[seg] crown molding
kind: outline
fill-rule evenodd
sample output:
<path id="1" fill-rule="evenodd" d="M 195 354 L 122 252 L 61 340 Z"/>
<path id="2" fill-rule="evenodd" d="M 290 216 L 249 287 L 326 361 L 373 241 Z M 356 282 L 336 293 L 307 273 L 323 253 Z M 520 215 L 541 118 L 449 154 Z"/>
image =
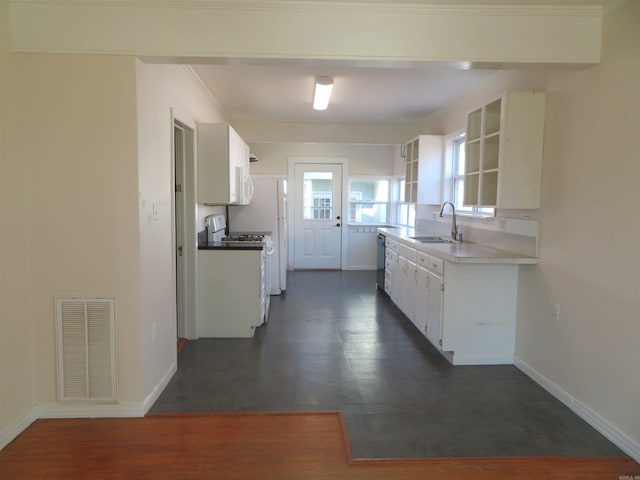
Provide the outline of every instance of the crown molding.
<path id="1" fill-rule="evenodd" d="M 205 84 L 199 76 L 193 69 L 191 65 L 183 64 L 182 66 L 183 68 L 192 80 L 201 90 L 214 105 L 223 113 L 225 117 L 229 118 L 229 113 L 225 107 L 213 94 Z"/>
<path id="2" fill-rule="evenodd" d="M 605 6 L 591 6 L 517 5 L 457 5 L 394 3 L 390 2 L 382 3 L 344 2 L 284 0 L 9 0 L 10 4 L 95 6 L 104 7 L 117 7 L 195 9 L 230 11 L 249 11 L 279 13 L 323 13 L 410 16 L 438 16 L 461 15 L 486 16 L 591 16 L 602 17 L 605 11 L 609 11 L 628 0 L 614 0 Z"/>

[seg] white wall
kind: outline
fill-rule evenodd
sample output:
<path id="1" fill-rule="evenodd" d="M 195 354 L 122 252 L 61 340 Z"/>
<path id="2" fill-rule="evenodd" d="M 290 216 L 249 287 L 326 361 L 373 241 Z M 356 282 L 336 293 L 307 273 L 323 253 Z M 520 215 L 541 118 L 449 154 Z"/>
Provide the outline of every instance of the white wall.
<path id="1" fill-rule="evenodd" d="M 55 407 L 56 395 L 55 369 L 54 295 L 115 297 L 118 337 L 119 398 L 123 402 L 141 400 L 142 382 L 140 365 L 139 302 L 140 274 L 137 202 L 138 198 L 135 61 L 132 57 L 40 54 L 16 54 L 16 69 L 20 87 L 19 109 L 15 114 L 21 130 L 19 155 L 16 160 L 26 169 L 25 195 L 27 200 L 27 210 L 16 209 L 14 215 L 27 218 L 27 231 L 22 240 L 28 243 L 30 308 L 35 337 L 37 404 Z"/>
<path id="2" fill-rule="evenodd" d="M 330 143 L 250 143 L 251 152 L 258 156 L 259 161 L 251 164 L 251 174 L 259 175 L 266 174 L 287 174 L 289 157 L 344 157 L 349 158 L 349 175 L 389 175 L 393 174 L 392 165 L 394 147 L 390 145 L 361 145 Z"/>
<path id="3" fill-rule="evenodd" d="M 16 58 L 9 50 L 8 3 L 3 0 L 0 4 L 0 173 L 0 253 L 0 449 L 31 421 L 28 415 L 35 402 L 34 373 L 34 336 L 31 319 L 30 294 L 30 267 L 28 255 L 30 233 L 27 228 L 27 210 L 25 193 L 27 189 L 25 166 L 17 152 L 17 138 L 20 131 L 17 127 L 17 95 Z"/>
<path id="4" fill-rule="evenodd" d="M 389 176 L 393 174 L 393 165 L 394 155 L 397 149 L 395 145 L 361 145 L 330 143 L 254 143 L 250 145 L 252 153 L 258 156 L 259 161 L 251 164 L 251 174 L 288 174 L 288 157 L 345 157 L 349 159 L 349 176 Z M 375 232 L 358 232 L 350 228 L 347 233 L 346 255 L 347 261 L 347 269 L 357 269 L 376 268 L 376 251 Z"/>
<path id="5" fill-rule="evenodd" d="M 195 130 L 197 122 L 225 122 L 225 118 L 205 93 L 194 81 L 192 76 L 183 67 L 174 65 L 148 65 L 136 60 L 138 123 L 138 177 L 140 221 L 140 330 L 143 371 L 143 385 L 145 397 L 154 394 L 154 389 L 168 379 L 176 365 L 176 326 L 174 232 L 172 203 L 173 199 L 173 147 L 172 142 L 173 128 L 171 114 L 182 123 Z M 202 226 L 195 226 L 195 203 L 190 203 L 190 225 L 193 230 L 186 235 L 194 241 L 185 246 L 185 260 L 195 266 L 195 230 Z M 188 307 L 195 306 L 195 270 L 190 269 L 191 297 L 187 299 Z M 195 194 L 189 187 L 195 184 L 191 166 L 185 196 Z M 152 215 L 153 203 L 158 207 L 158 220 L 154 221 Z M 157 339 L 152 341 L 152 325 L 157 325 Z M 191 311 L 187 316 L 187 321 L 195 319 L 195 312 Z"/>
<path id="6" fill-rule="evenodd" d="M 540 217 L 540 258 L 538 266 L 522 266 L 519 281 L 519 299 L 516 354 L 522 366 L 560 392 L 579 411 L 592 420 L 600 415 L 619 443 L 626 443 L 636 459 L 640 458 L 640 382 L 636 371 L 640 361 L 640 296 L 640 257 L 637 252 L 640 227 L 635 221 L 640 200 L 637 136 L 640 123 L 640 28 L 640 2 L 629 1 L 605 17 L 602 64 L 576 72 L 541 72 L 529 71 L 503 76 L 427 120 L 425 130 L 446 134 L 464 127 L 465 113 L 503 90 L 539 89 L 548 91 Z M 552 320 L 552 303 L 560 303 L 560 321 Z"/>

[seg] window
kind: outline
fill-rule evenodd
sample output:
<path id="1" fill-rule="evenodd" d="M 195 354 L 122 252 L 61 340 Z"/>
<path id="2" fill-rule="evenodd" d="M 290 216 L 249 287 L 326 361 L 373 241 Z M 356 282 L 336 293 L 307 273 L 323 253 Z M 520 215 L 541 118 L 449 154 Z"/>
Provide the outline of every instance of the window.
<path id="1" fill-rule="evenodd" d="M 410 203 L 405 201 L 406 184 L 404 177 L 401 177 L 396 184 L 396 192 L 395 198 L 399 200 L 397 201 L 396 220 L 395 224 L 412 227 L 415 226 L 415 204 Z"/>
<path id="2" fill-rule="evenodd" d="M 308 220 L 331 220 L 333 216 L 332 211 L 333 206 L 332 204 L 333 196 L 332 192 L 333 186 L 333 174 L 330 172 L 304 172 L 303 200 L 303 219 Z"/>
<path id="3" fill-rule="evenodd" d="M 457 212 L 473 215 L 482 216 L 495 216 L 495 208 L 485 208 L 464 206 L 464 183 L 465 161 L 465 138 L 463 134 L 453 139 L 451 149 L 451 185 L 455 207 Z"/>
<path id="4" fill-rule="evenodd" d="M 388 223 L 389 200 L 389 180 L 383 179 L 351 179 L 349 183 L 349 223 L 378 224 L 384 224 Z"/>

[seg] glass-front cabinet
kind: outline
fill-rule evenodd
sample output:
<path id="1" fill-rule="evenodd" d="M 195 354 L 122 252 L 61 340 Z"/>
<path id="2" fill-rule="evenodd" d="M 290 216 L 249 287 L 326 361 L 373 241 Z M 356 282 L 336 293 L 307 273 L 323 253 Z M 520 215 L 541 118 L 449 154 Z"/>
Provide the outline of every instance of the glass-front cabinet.
<path id="1" fill-rule="evenodd" d="M 545 108 L 545 92 L 508 92 L 487 104 L 467 114 L 466 137 L 466 151 L 464 204 L 468 206 L 522 209 L 539 209 Z"/>

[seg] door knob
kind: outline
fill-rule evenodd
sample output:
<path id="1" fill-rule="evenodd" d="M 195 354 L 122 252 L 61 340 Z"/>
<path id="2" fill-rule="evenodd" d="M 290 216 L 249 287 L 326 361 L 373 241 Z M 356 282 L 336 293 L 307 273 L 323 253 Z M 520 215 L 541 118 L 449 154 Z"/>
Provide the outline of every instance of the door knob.
<path id="1" fill-rule="evenodd" d="M 342 225 L 339 223 L 338 223 L 334 226 L 339 227 Z"/>
<path id="2" fill-rule="evenodd" d="M 337 216 L 336 219 L 339 220 L 342 218 L 339 216 Z"/>

